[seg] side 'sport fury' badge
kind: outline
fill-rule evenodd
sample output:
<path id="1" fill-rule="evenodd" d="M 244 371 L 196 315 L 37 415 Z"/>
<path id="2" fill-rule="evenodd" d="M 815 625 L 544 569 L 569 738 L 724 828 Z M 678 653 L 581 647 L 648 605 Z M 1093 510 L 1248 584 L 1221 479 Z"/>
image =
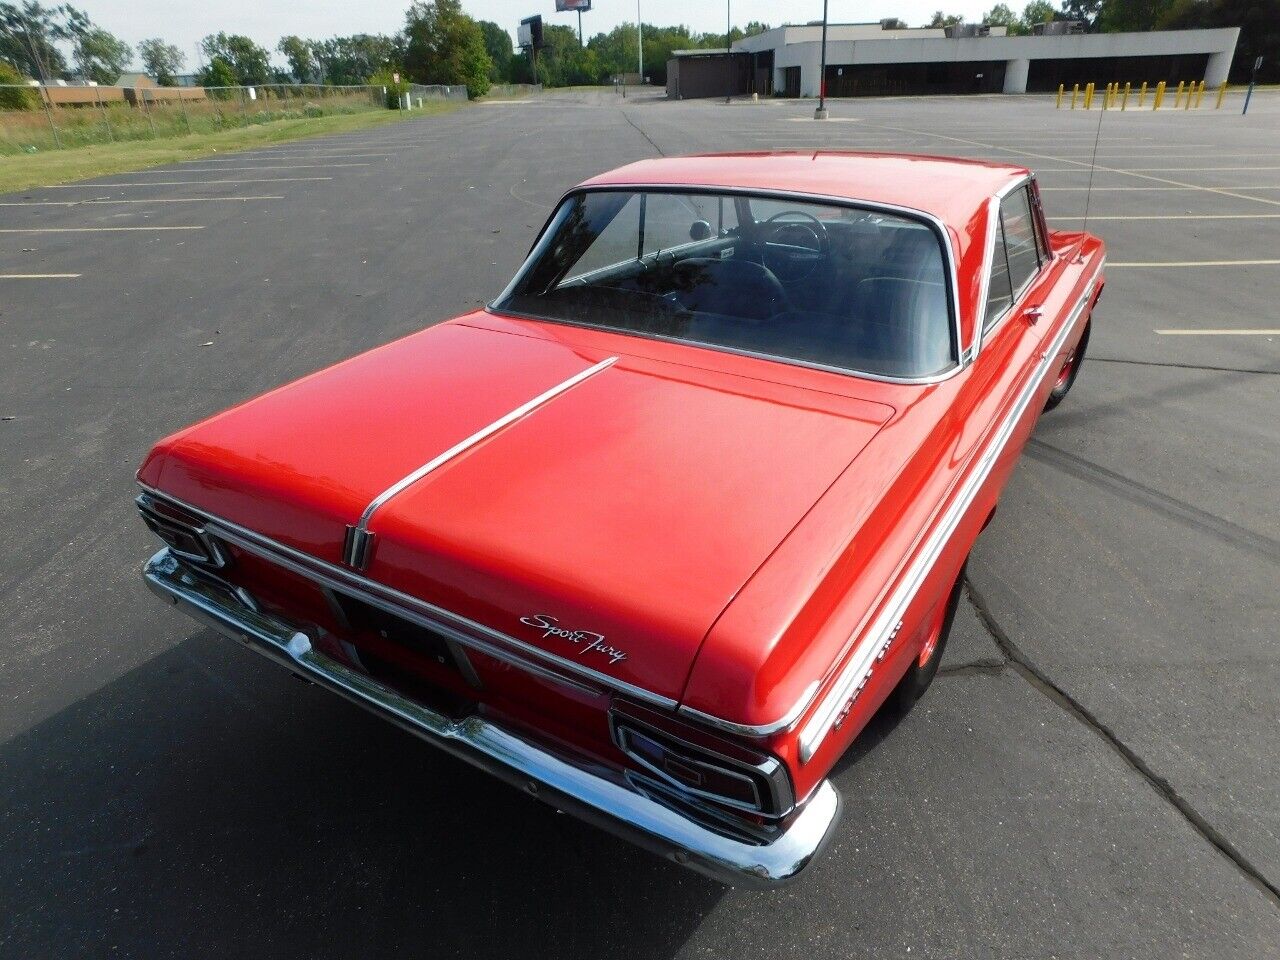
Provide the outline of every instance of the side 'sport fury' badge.
<path id="1" fill-rule="evenodd" d="M 590 653 L 609 658 L 611 665 L 628 659 L 626 653 L 615 647 L 605 644 L 605 637 L 600 634 L 587 631 L 566 629 L 558 626 L 559 619 L 543 614 L 520 617 L 520 623 L 543 630 L 542 637 L 557 637 L 579 646 L 578 655 L 584 656 Z"/>

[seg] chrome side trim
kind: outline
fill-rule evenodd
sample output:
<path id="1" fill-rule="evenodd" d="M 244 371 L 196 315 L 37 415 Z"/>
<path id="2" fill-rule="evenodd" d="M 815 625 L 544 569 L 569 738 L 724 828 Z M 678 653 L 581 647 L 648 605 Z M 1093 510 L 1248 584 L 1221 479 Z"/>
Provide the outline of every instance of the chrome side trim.
<path id="1" fill-rule="evenodd" d="M 820 686 L 820 681 L 813 681 L 804 691 L 795 705 L 782 717 L 771 723 L 755 725 L 743 724 L 723 719 L 682 704 L 677 712 L 705 725 L 728 733 L 751 738 L 763 738 L 789 729 L 795 725 L 813 700 Z"/>
<path id="2" fill-rule="evenodd" d="M 544 224 L 528 256 L 501 294 L 484 308 L 490 313 L 527 317 L 538 321 L 605 331 L 621 335 L 686 344 L 712 350 L 882 382 L 916 385 L 937 383 L 951 378 L 967 366 L 963 349 L 956 254 L 950 233 L 942 220 L 929 212 L 910 207 L 822 194 L 763 188 L 746 188 L 707 184 L 622 183 L 579 186 L 564 194 Z M 684 339 L 523 314 L 505 309 L 498 305 L 509 298 L 542 251 L 551 233 L 549 228 L 563 216 L 566 201 L 578 194 L 594 192 L 646 192 L 720 194 L 732 196 L 801 200 L 874 212 L 881 212 L 922 222 L 934 231 L 943 250 L 946 278 L 950 291 L 949 301 L 954 352 L 952 365 L 940 373 L 922 377 L 898 377 L 837 367 L 796 359 L 786 358 Z"/>
<path id="3" fill-rule="evenodd" d="M 829 781 L 823 780 L 803 807 L 764 843 L 733 837 L 678 812 L 634 788 L 624 769 L 608 767 L 587 757 L 554 751 L 475 713 L 457 720 L 430 709 L 316 650 L 308 636 L 285 621 L 236 605 L 196 578 L 166 549 L 156 554 L 144 567 L 141 575 L 152 592 L 204 624 L 308 680 L 397 725 L 445 751 L 559 809 L 564 810 L 651 851 L 726 884 L 769 889 L 796 878 L 821 851 L 833 833 L 840 811 L 840 796 Z"/>
<path id="4" fill-rule="evenodd" d="M 970 507 L 1052 366 L 1063 344 L 1074 329 L 1079 316 L 1091 301 L 1105 262 L 1104 258 L 1086 285 L 1085 291 L 1049 346 L 1041 350 L 1041 359 L 1010 412 L 996 429 L 953 499 L 899 581 L 898 585 L 855 647 L 853 654 L 814 714 L 799 732 L 799 755 L 802 762 L 808 761 L 826 736 L 835 726 L 867 681 L 877 660 L 881 658 L 896 635 L 903 615 L 946 544 Z"/>
<path id="5" fill-rule="evenodd" d="M 466 648 L 473 649 L 546 679 L 596 693 L 602 688 L 621 692 L 641 702 L 669 711 L 675 710 L 677 702 L 554 654 L 460 615 L 372 580 L 346 568 L 325 562 L 160 491 L 141 485 L 151 495 L 171 502 L 203 518 L 209 526 L 211 533 L 321 586 L 340 590 L 397 615 L 405 617 L 425 627 L 439 631 Z"/>
<path id="6" fill-rule="evenodd" d="M 605 359 L 537 396 L 453 446 L 410 473 L 374 497 L 364 510 L 357 524 L 349 528 L 343 557 L 354 569 L 366 569 L 371 552 L 372 536 L 367 527 L 376 511 L 399 494 L 451 460 L 578 384 L 611 366 L 619 359 L 615 356 Z"/>

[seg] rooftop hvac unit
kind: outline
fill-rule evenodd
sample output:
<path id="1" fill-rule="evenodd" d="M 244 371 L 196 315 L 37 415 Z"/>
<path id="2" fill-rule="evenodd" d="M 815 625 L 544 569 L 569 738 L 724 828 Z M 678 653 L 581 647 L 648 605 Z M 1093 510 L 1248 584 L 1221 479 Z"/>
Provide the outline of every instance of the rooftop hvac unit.
<path id="1" fill-rule="evenodd" d="M 1062 20 L 1043 22 L 1032 25 L 1033 35 L 1050 36 L 1057 36 L 1073 34 L 1082 34 L 1086 32 L 1086 26 L 1083 21 L 1075 20 Z"/>
<path id="2" fill-rule="evenodd" d="M 990 35 L 990 28 L 986 24 L 957 24 L 944 27 L 945 37 L 954 39 L 963 38 L 972 38 Z"/>

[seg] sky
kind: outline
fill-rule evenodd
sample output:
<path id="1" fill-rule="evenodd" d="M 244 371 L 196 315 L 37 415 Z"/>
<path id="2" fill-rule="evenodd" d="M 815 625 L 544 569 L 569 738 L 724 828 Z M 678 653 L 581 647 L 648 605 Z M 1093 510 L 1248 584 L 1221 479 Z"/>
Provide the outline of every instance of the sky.
<path id="1" fill-rule="evenodd" d="M 292 34 L 314 39 L 359 33 L 391 33 L 402 27 L 409 0 L 220 0 L 77 0 L 75 5 L 86 12 L 93 21 L 131 44 L 156 35 L 178 46 L 187 55 L 187 71 L 198 68 L 195 49 L 202 36 L 220 31 L 247 35 L 271 51 L 281 36 Z M 829 0 L 829 16 L 832 22 L 872 21 L 897 16 L 913 27 L 925 23 L 939 7 L 975 20 L 995 2 L 913 0 Z M 727 10 L 723 0 L 639 0 L 644 22 L 662 25 L 685 24 L 697 32 L 723 31 Z M 577 26 L 577 15 L 554 12 L 554 0 L 463 0 L 463 9 L 475 19 L 493 20 L 514 33 L 521 18 L 542 13 L 545 22 Z M 783 22 L 802 22 L 822 18 L 822 0 L 730 0 L 735 25 L 757 20 L 776 26 Z M 584 32 L 589 36 L 637 18 L 635 0 L 595 0 L 596 9 L 583 16 Z M 273 59 L 282 64 L 282 58 L 273 52 Z"/>

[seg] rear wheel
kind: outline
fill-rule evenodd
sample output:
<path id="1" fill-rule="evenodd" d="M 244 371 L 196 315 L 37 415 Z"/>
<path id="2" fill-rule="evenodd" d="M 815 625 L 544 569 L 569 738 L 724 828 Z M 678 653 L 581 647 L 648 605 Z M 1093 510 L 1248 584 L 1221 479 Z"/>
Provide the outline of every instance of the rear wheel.
<path id="1" fill-rule="evenodd" d="M 942 655 L 958 608 L 964 581 L 963 566 L 942 610 L 937 615 L 926 640 L 915 660 L 885 702 L 886 708 L 900 715 L 906 714 L 930 685 L 937 673 Z"/>
<path id="2" fill-rule="evenodd" d="M 1068 356 L 1061 367 L 1053 389 L 1049 395 L 1044 410 L 1051 410 L 1060 404 L 1072 387 L 1077 377 L 1085 356 L 1092 324 L 1088 324 L 1077 346 Z"/>

